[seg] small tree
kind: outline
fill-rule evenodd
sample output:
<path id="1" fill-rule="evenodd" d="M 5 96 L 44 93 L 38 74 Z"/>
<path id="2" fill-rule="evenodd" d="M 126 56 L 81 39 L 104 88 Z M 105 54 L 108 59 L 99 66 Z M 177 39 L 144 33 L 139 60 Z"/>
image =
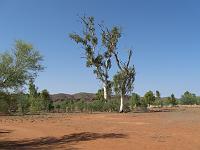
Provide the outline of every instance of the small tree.
<path id="1" fill-rule="evenodd" d="M 49 93 L 45 88 L 41 93 L 40 95 L 42 100 L 43 109 L 46 111 L 49 111 L 51 106 L 49 105 L 51 105 L 50 94 Z"/>
<path id="2" fill-rule="evenodd" d="M 144 96 L 144 99 L 145 101 L 148 105 L 149 106 L 153 104 L 155 100 L 155 97 L 152 91 L 148 91 Z"/>
<path id="3" fill-rule="evenodd" d="M 142 106 L 141 105 L 141 100 L 139 95 L 135 93 L 133 93 L 131 97 L 131 98 L 130 102 L 132 111 L 134 107 Z"/>
<path id="4" fill-rule="evenodd" d="M 29 80 L 29 95 L 30 97 L 34 97 L 34 98 L 38 97 L 38 91 L 37 93 L 38 88 L 35 86 L 34 81 L 32 78 Z"/>
<path id="5" fill-rule="evenodd" d="M 181 103 L 185 105 L 192 105 L 197 103 L 197 99 L 196 95 L 187 91 L 184 93 L 185 94 L 181 96 Z"/>
<path id="6" fill-rule="evenodd" d="M 110 30 L 100 25 L 99 26 L 100 31 L 99 34 L 96 33 L 97 29 L 96 31 L 94 20 L 94 17 L 85 17 L 85 16 L 81 18 L 81 21 L 83 25 L 83 30 L 82 34 L 79 34 L 73 33 L 69 35 L 71 39 L 72 39 L 77 43 L 82 45 L 85 51 L 86 65 L 88 67 L 92 67 L 93 69 L 94 74 L 96 74 L 97 78 L 103 83 L 104 87 L 104 99 L 108 100 L 107 99 L 109 84 L 109 71 L 111 68 L 111 62 L 112 52 L 115 51 L 118 41 L 118 40 L 121 36 L 121 33 L 119 28 L 115 26 Z M 100 39 L 97 35 L 101 35 Z"/>
<path id="7" fill-rule="evenodd" d="M 132 52 L 130 49 L 129 53 L 128 60 L 126 63 L 122 63 L 119 58 L 117 53 L 115 51 L 114 53 L 118 67 L 121 70 L 119 71 L 118 71 L 116 75 L 115 74 L 113 78 L 114 84 L 114 88 L 115 92 L 121 96 L 120 107 L 120 112 L 123 112 L 124 98 L 125 95 L 131 93 L 133 89 L 133 83 L 135 79 L 135 70 L 134 66 L 129 67 L 132 54 Z"/>
<path id="8" fill-rule="evenodd" d="M 177 104 L 177 102 L 175 97 L 174 94 L 171 94 L 171 102 L 172 106 L 178 105 Z"/>
<path id="9" fill-rule="evenodd" d="M 30 110 L 32 112 L 34 112 L 38 110 L 38 105 L 37 102 L 38 104 L 37 98 L 38 96 L 37 89 L 33 81 L 33 79 L 30 79 L 29 82 L 29 96 Z"/>
<path id="10" fill-rule="evenodd" d="M 17 94 L 18 105 L 18 109 L 19 113 L 23 114 L 22 115 L 26 114 L 29 110 L 29 106 L 30 106 L 28 95 L 22 93 L 18 93 L 20 94 Z"/>
<path id="11" fill-rule="evenodd" d="M 156 92 L 156 104 L 162 107 L 163 107 L 163 101 L 161 99 L 161 95 L 159 91 L 157 89 Z"/>

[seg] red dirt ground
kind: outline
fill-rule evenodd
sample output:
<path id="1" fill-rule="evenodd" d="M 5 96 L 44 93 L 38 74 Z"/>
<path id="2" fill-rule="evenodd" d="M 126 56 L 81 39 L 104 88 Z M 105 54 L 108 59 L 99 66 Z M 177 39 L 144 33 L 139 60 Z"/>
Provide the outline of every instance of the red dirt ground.
<path id="1" fill-rule="evenodd" d="M 34 149 L 45 149 L 52 150 L 50 149 L 79 150 L 79 149 L 86 150 L 111 150 L 109 149 L 118 150 L 145 150 L 143 149 L 152 150 L 200 150 L 200 108 L 188 108 L 184 111 L 168 112 L 146 113 L 129 113 L 125 114 L 113 113 L 79 114 L 53 114 L 34 116 L 25 116 L 21 117 L 11 116 L 0 116 L 0 149 L 17 149 L 21 150 L 25 149 L 29 150 Z"/>

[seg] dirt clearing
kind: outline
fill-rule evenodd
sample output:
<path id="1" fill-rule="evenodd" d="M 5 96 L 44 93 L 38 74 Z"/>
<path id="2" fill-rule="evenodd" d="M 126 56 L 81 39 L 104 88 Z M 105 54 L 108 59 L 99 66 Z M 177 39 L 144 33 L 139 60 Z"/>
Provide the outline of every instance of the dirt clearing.
<path id="1" fill-rule="evenodd" d="M 28 116 L 0 116 L 0 149 L 17 149 L 21 150 L 25 149 L 29 150 L 34 149 L 47 149 L 80 150 L 122 150 L 142 150 L 146 149 L 151 150 L 200 150 L 200 108 L 188 108 L 184 111 L 168 112 L 144 113 L 129 113 L 125 114 L 113 113 L 78 114 L 55 114 Z"/>

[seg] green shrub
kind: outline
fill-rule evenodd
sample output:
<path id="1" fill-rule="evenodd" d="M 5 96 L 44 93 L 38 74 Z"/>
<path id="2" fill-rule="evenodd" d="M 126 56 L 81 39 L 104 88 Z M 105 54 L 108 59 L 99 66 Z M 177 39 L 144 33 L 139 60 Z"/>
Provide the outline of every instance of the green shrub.
<path id="1" fill-rule="evenodd" d="M 46 89 L 42 91 L 40 95 L 42 102 L 43 111 L 47 111 L 47 113 L 50 109 L 50 103 L 51 105 L 50 98 L 50 94 L 49 93 Z"/>
<path id="2" fill-rule="evenodd" d="M 148 91 L 144 96 L 144 100 L 147 105 L 148 103 L 148 106 L 152 105 L 154 102 L 156 98 L 155 97 L 153 92 L 152 91 Z"/>
<path id="3" fill-rule="evenodd" d="M 43 100 L 41 97 L 36 97 L 30 96 L 29 98 L 30 108 L 30 112 L 33 113 L 37 113 L 42 111 L 43 109 L 44 111 Z"/>
<path id="4" fill-rule="evenodd" d="M 17 98 L 18 106 L 18 112 L 22 114 L 24 114 L 28 113 L 30 105 L 28 95 L 22 94 L 18 94 Z"/>
<path id="5" fill-rule="evenodd" d="M 0 112 L 3 113 L 8 113 L 8 107 L 9 107 L 7 102 L 8 102 L 9 97 L 8 96 L 8 95 L 2 92 L 0 92 Z"/>
<path id="6" fill-rule="evenodd" d="M 78 110 L 79 111 L 83 112 L 86 108 L 85 109 L 86 105 L 85 102 L 82 100 L 79 101 L 75 103 L 75 104 Z"/>
<path id="7" fill-rule="evenodd" d="M 186 105 L 192 105 L 197 104 L 197 99 L 196 95 L 187 91 L 184 93 L 185 94 L 181 96 L 181 101 L 180 99 L 181 104 Z"/>
<path id="8" fill-rule="evenodd" d="M 200 97 L 196 97 L 196 104 L 199 105 L 200 105 Z"/>
<path id="9" fill-rule="evenodd" d="M 148 102 L 143 98 L 140 99 L 141 105 L 139 107 L 147 108 L 148 104 Z"/>
<path id="10" fill-rule="evenodd" d="M 141 99 L 139 95 L 135 93 L 133 93 L 130 99 L 130 105 L 132 111 L 135 107 L 141 106 Z"/>
<path id="11" fill-rule="evenodd" d="M 91 103 L 92 105 L 93 112 L 94 111 L 100 111 L 100 112 L 104 111 L 104 107 L 105 101 L 103 100 L 96 100 Z"/>
<path id="12" fill-rule="evenodd" d="M 120 104 L 119 100 L 108 100 L 104 105 L 104 111 L 111 112 L 118 112 L 119 110 Z"/>

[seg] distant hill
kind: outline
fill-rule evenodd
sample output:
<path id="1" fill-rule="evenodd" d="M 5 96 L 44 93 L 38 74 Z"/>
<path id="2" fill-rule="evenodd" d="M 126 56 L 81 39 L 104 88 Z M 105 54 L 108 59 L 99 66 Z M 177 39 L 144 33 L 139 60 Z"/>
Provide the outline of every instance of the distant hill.
<path id="1" fill-rule="evenodd" d="M 86 100 L 90 100 L 90 101 L 94 99 L 95 99 L 96 95 L 97 94 L 91 93 L 87 93 L 82 92 L 74 94 L 73 95 L 74 99 L 79 100 L 81 99 Z"/>
<path id="2" fill-rule="evenodd" d="M 63 93 L 53 94 L 50 96 L 52 101 L 56 102 L 55 101 L 71 100 L 79 100 L 90 101 L 94 99 L 96 95 L 94 93 L 90 93 L 80 92 L 81 93 L 71 94 L 67 94 Z"/>

